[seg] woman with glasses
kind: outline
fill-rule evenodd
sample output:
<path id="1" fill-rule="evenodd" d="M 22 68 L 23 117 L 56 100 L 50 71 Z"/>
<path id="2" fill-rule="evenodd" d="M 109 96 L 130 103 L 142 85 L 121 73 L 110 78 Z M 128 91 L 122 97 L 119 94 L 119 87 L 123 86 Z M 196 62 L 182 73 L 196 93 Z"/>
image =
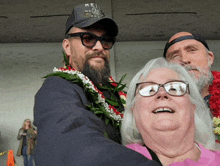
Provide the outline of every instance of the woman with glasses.
<path id="1" fill-rule="evenodd" d="M 213 151 L 215 148 L 215 137 L 213 133 L 213 125 L 210 112 L 203 100 L 194 82 L 186 70 L 179 65 L 170 63 L 161 57 L 150 61 L 135 75 L 130 84 L 128 92 L 127 105 L 125 112 L 121 130 L 122 136 L 122 143 L 128 147 L 142 154 L 151 160 L 155 160 L 163 166 L 174 165 L 180 166 L 181 165 L 219 165 L 216 163 L 220 163 L 220 151 Z"/>

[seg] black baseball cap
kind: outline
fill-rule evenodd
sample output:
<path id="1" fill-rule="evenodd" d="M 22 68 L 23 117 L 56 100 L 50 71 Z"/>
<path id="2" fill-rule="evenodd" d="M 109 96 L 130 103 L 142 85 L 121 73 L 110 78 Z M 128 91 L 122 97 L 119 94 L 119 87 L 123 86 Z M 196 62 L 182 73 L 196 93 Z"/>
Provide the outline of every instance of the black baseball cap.
<path id="1" fill-rule="evenodd" d="M 73 27 L 81 28 L 85 28 L 90 26 L 98 22 L 104 26 L 104 28 L 107 32 L 107 34 L 113 37 L 117 36 L 118 32 L 118 27 L 116 23 L 110 18 L 106 17 L 98 5 L 94 3 L 87 3 L 85 4 L 78 5 L 73 9 L 72 13 L 67 20 L 66 25 L 65 35 L 67 34 L 69 30 Z"/>
<path id="2" fill-rule="evenodd" d="M 192 39 L 196 40 L 200 42 L 209 50 L 208 44 L 207 43 L 202 35 L 198 34 L 191 34 L 193 35 L 188 35 L 179 37 L 171 41 L 166 43 L 164 50 L 163 56 L 166 58 L 166 53 L 169 48 L 170 47 L 174 44 L 181 41 L 185 40 Z"/>

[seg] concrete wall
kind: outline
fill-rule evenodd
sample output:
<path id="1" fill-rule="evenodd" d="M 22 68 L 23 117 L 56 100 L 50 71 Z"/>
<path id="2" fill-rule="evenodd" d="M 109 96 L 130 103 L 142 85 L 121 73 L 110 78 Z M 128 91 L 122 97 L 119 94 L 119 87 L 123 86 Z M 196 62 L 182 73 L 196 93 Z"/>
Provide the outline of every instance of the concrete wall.
<path id="1" fill-rule="evenodd" d="M 11 149 L 13 149 L 15 155 L 20 142 L 17 139 L 17 133 L 23 122 L 27 118 L 33 119 L 33 114 L 34 96 L 42 84 L 44 79 L 42 77 L 52 72 L 53 67 L 62 67 L 62 48 L 61 43 L 24 43 L 22 44 L 0 44 L 0 95 L 1 93 L 0 101 L 1 105 L 0 114 L 0 152 Z M 127 76 L 124 82 L 129 82 L 135 73 L 149 60 L 153 58 L 160 57 L 162 54 L 165 41 L 138 42 L 117 42 L 111 53 L 111 66 L 113 73 L 112 73 L 116 79 L 118 81 L 122 75 L 127 74 Z M 213 70 L 220 70 L 220 49 L 219 51 L 220 41 L 208 41 L 210 48 L 215 54 L 215 62 L 213 66 Z M 0 165 L 6 165 L 7 156 L 0 156 Z M 16 160 L 19 166 L 24 164 L 22 157 L 15 157 Z"/>

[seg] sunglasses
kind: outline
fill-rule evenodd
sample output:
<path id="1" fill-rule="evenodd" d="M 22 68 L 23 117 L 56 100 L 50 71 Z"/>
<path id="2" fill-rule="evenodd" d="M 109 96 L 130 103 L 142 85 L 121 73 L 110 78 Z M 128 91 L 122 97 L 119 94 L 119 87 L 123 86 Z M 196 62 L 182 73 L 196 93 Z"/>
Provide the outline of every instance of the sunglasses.
<path id="1" fill-rule="evenodd" d="M 141 82 L 136 84 L 136 86 L 135 95 L 137 91 L 138 91 L 141 96 L 148 97 L 155 95 L 159 90 L 160 87 L 163 87 L 168 94 L 172 96 L 182 96 L 186 94 L 188 89 L 188 93 L 189 91 L 189 84 L 183 81 L 175 80 L 174 81 L 170 81 L 163 84 L 159 84 L 152 82 Z"/>
<path id="2" fill-rule="evenodd" d="M 102 36 L 100 37 L 92 33 L 88 32 L 80 32 L 78 33 L 71 33 L 66 35 L 66 38 L 75 37 L 80 37 L 81 39 L 82 44 L 87 47 L 92 48 L 96 45 L 97 41 L 100 41 L 102 45 L 103 48 L 107 50 L 110 49 L 111 49 L 115 42 L 116 38 L 109 36 Z"/>

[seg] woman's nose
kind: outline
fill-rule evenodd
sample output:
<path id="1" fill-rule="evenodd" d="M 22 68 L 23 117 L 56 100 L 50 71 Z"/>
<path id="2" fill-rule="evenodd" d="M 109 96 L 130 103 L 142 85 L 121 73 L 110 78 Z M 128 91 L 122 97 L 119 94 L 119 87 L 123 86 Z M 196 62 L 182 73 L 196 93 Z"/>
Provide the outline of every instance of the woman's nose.
<path id="1" fill-rule="evenodd" d="M 168 99 L 169 98 L 169 94 L 165 91 L 164 87 L 159 87 L 159 89 L 156 95 L 156 98 L 159 99 Z"/>

